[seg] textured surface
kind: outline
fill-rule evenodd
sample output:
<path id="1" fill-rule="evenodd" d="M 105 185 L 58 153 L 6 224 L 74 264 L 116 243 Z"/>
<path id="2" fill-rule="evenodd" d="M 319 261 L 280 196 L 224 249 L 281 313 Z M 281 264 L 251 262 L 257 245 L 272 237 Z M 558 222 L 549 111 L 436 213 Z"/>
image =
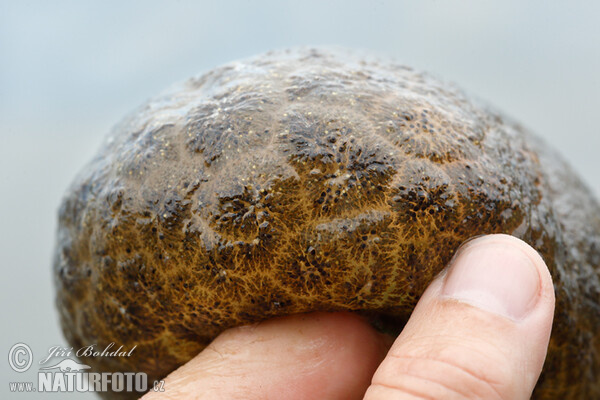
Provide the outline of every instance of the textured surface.
<path id="1" fill-rule="evenodd" d="M 506 232 L 524 239 L 542 253 L 556 281 L 557 309 L 547 364 L 534 396 L 539 399 L 600 399 L 600 209 L 586 189 L 550 149 L 504 117 L 469 101 L 458 90 L 401 65 L 336 52 L 308 49 L 274 53 L 221 67 L 179 86 L 144 106 L 117 127 L 99 153 L 73 183 L 61 207 L 55 263 L 58 304 L 66 337 L 74 345 L 119 343 L 136 349 L 128 360 L 86 359 L 97 370 L 142 370 L 159 379 L 202 349 L 216 334 L 229 327 L 282 314 L 316 310 L 362 310 L 383 324 L 400 328 L 429 281 L 447 263 L 460 243 L 475 234 Z"/>

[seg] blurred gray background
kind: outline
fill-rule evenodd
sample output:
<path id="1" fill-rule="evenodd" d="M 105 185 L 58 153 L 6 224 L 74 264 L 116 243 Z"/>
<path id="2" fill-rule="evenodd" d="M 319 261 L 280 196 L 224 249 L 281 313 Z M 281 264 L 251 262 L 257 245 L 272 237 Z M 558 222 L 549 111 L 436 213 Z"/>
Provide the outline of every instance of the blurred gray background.
<path id="1" fill-rule="evenodd" d="M 36 381 L 37 362 L 51 345 L 64 345 L 53 304 L 51 261 L 57 210 L 62 194 L 78 170 L 89 160 L 112 125 L 137 106 L 173 83 L 226 62 L 275 48 L 306 44 L 323 45 L 330 44 L 374 50 L 453 82 L 509 114 L 559 149 L 598 197 L 600 193 L 600 73 L 600 1 L 483 1 L 479 0 L 411 1 L 153 1 L 0 1 L 0 224 L 2 323 L 0 347 L 2 379 L 0 398 L 92 398 L 82 394 L 30 395 L 8 393 L 8 381 Z M 34 351 L 34 368 L 20 375 L 10 369 L 5 358 L 12 344 L 25 341 Z"/>

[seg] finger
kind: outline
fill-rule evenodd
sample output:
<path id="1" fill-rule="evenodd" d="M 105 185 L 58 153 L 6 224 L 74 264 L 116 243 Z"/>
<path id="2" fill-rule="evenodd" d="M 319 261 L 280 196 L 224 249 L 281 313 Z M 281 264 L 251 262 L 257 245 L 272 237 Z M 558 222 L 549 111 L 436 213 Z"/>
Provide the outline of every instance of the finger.
<path id="1" fill-rule="evenodd" d="M 310 313 L 280 318 L 257 324 L 235 328 L 225 332 L 195 358 L 168 376 L 165 382 L 165 392 L 161 395 L 152 393 L 145 396 L 143 400 L 186 399 L 350 399 L 362 398 L 376 369 L 389 348 L 386 338 L 377 332 L 362 318 L 350 313 Z"/>
<path id="2" fill-rule="evenodd" d="M 542 368 L 548 345 L 554 309 L 554 292 L 551 277 L 545 264 L 537 252 L 520 240 L 506 235 L 492 235 L 472 240 L 461 248 L 449 266 L 426 290 L 403 331 L 376 372 L 364 399 L 376 400 L 426 398 L 443 399 L 529 399 Z"/>

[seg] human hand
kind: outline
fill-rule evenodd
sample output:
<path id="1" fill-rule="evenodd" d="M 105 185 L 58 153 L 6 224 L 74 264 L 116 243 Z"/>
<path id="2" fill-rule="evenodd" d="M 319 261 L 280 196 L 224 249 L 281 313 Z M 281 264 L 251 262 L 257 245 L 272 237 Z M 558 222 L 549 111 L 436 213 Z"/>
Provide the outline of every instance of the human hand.
<path id="1" fill-rule="evenodd" d="M 313 313 L 283 317 L 226 331 L 197 356 L 167 377 L 164 393 L 148 393 L 143 400 L 188 399 L 353 399 L 379 400 L 402 399 L 529 399 L 540 374 L 548 346 L 554 309 L 554 290 L 548 269 L 537 252 L 520 240 L 506 235 L 490 235 L 475 239 L 462 246 L 453 261 L 428 287 L 399 337 L 390 345 L 393 339 L 376 332 L 362 317 L 349 313 Z"/>

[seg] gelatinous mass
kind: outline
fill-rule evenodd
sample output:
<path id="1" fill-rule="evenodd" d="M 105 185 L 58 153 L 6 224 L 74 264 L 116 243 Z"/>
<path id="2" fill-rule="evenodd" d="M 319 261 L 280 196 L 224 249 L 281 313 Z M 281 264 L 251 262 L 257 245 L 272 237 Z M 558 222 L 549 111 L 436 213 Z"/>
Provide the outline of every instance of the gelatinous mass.
<path id="1" fill-rule="evenodd" d="M 534 394 L 535 399 L 600 399 L 600 206 L 558 154 L 519 125 L 491 109 L 467 98 L 460 90 L 406 66 L 345 51 L 322 49 L 294 49 L 268 53 L 225 65 L 175 87 L 135 111 L 112 131 L 98 153 L 77 177 L 61 203 L 54 265 L 58 309 L 68 343 L 78 348 L 94 343 L 102 348 L 113 342 L 135 350 L 129 358 L 96 357 L 84 360 L 98 371 L 145 371 L 151 380 L 161 378 L 202 350 L 217 335 L 227 328 L 280 315 L 315 310 L 352 310 L 365 314 L 381 329 L 399 331 L 427 284 L 446 265 L 459 245 L 474 235 L 503 232 L 522 238 L 541 253 L 552 271 L 557 297 L 557 308 L 546 366 Z"/>

